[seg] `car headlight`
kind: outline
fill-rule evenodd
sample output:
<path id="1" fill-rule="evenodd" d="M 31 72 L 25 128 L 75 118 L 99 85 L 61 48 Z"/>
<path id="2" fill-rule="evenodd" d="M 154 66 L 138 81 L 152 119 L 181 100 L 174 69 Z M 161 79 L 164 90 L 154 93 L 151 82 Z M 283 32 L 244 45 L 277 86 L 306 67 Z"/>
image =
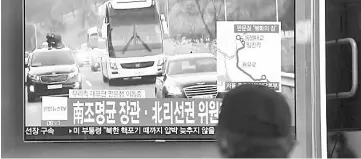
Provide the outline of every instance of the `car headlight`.
<path id="1" fill-rule="evenodd" d="M 164 63 L 164 59 L 162 58 L 160 58 L 157 63 L 158 66 L 162 66 Z"/>
<path id="2" fill-rule="evenodd" d="M 28 77 L 34 82 L 39 82 L 40 80 L 40 76 L 36 75 L 28 74 Z"/>
<path id="3" fill-rule="evenodd" d="M 68 75 L 69 78 L 72 78 L 78 75 L 79 73 L 79 71 L 77 70 L 75 70 L 69 74 Z"/>
<path id="4" fill-rule="evenodd" d="M 117 66 L 115 62 L 110 62 L 110 68 L 114 70 L 118 69 L 117 68 Z"/>
<path id="5" fill-rule="evenodd" d="M 165 87 L 167 91 L 168 95 L 180 95 L 182 94 L 182 90 L 172 82 L 169 82 L 169 81 L 165 83 Z"/>

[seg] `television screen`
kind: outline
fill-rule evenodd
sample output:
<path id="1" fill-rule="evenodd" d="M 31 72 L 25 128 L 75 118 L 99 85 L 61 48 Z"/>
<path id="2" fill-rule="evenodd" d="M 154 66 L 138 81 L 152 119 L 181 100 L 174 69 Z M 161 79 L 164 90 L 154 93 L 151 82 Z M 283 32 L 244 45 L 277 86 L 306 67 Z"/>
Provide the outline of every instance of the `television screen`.
<path id="1" fill-rule="evenodd" d="M 294 0 L 266 0 L 150 0 L 126 2 L 118 0 L 107 1 L 97 0 L 86 3 L 82 1 L 42 0 L 25 0 L 25 16 L 24 20 L 25 30 L 24 92 L 25 96 L 24 115 L 24 141 L 140 140 L 164 141 L 169 140 L 214 140 L 222 99 L 229 90 L 243 84 L 265 85 L 284 95 L 288 100 L 293 114 L 295 113 L 294 52 Z M 95 27 L 94 34 L 88 34 L 89 29 Z M 53 47 L 55 43 L 60 43 L 62 47 Z M 53 35 L 57 40 L 48 39 Z M 117 8 L 121 3 L 125 3 L 121 8 Z M 295 128 L 295 119 L 291 125 Z"/>

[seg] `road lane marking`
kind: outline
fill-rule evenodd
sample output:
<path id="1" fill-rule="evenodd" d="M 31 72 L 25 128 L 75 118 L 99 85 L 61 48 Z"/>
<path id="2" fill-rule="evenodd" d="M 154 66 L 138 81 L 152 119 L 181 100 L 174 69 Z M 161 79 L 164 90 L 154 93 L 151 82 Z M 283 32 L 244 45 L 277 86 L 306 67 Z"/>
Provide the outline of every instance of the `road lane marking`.
<path id="1" fill-rule="evenodd" d="M 90 87 L 92 87 L 92 85 L 90 81 L 86 80 L 86 84 Z"/>
<path id="2" fill-rule="evenodd" d="M 83 73 L 79 73 L 81 79 L 82 79 L 83 81 L 84 77 Z"/>

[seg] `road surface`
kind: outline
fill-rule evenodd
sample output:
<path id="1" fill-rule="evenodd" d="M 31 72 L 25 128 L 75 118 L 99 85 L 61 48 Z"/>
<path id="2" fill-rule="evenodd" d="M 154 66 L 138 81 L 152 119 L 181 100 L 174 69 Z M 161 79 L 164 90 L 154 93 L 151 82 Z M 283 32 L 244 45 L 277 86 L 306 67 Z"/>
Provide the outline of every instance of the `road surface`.
<path id="1" fill-rule="evenodd" d="M 80 71 L 83 76 L 83 89 L 106 90 L 115 90 L 119 89 L 134 90 L 145 90 L 146 96 L 144 97 L 149 98 L 153 98 L 155 97 L 154 92 L 155 84 L 145 80 L 136 80 L 128 81 L 124 83 L 114 86 L 109 86 L 108 83 L 104 83 L 102 80 L 102 75 L 100 71 L 96 72 L 91 72 L 90 68 L 89 66 L 85 66 L 80 69 Z M 27 102 L 27 93 L 25 90 L 25 122 L 26 126 L 41 126 L 41 99 L 38 99 L 34 102 Z"/>

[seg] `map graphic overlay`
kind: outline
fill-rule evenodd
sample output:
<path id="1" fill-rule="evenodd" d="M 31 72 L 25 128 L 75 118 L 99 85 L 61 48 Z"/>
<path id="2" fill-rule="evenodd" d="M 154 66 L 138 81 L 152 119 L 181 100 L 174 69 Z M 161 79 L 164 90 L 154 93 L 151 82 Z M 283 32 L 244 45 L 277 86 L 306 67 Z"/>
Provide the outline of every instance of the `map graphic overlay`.
<path id="1" fill-rule="evenodd" d="M 217 33 L 217 45 L 218 85 L 218 91 L 225 91 L 233 88 L 239 85 L 246 84 L 255 84 L 268 86 L 279 92 L 281 91 L 280 85 L 281 83 L 281 46 L 280 23 L 270 22 L 230 22 L 218 22 L 217 25 L 218 30 L 223 32 Z"/>

